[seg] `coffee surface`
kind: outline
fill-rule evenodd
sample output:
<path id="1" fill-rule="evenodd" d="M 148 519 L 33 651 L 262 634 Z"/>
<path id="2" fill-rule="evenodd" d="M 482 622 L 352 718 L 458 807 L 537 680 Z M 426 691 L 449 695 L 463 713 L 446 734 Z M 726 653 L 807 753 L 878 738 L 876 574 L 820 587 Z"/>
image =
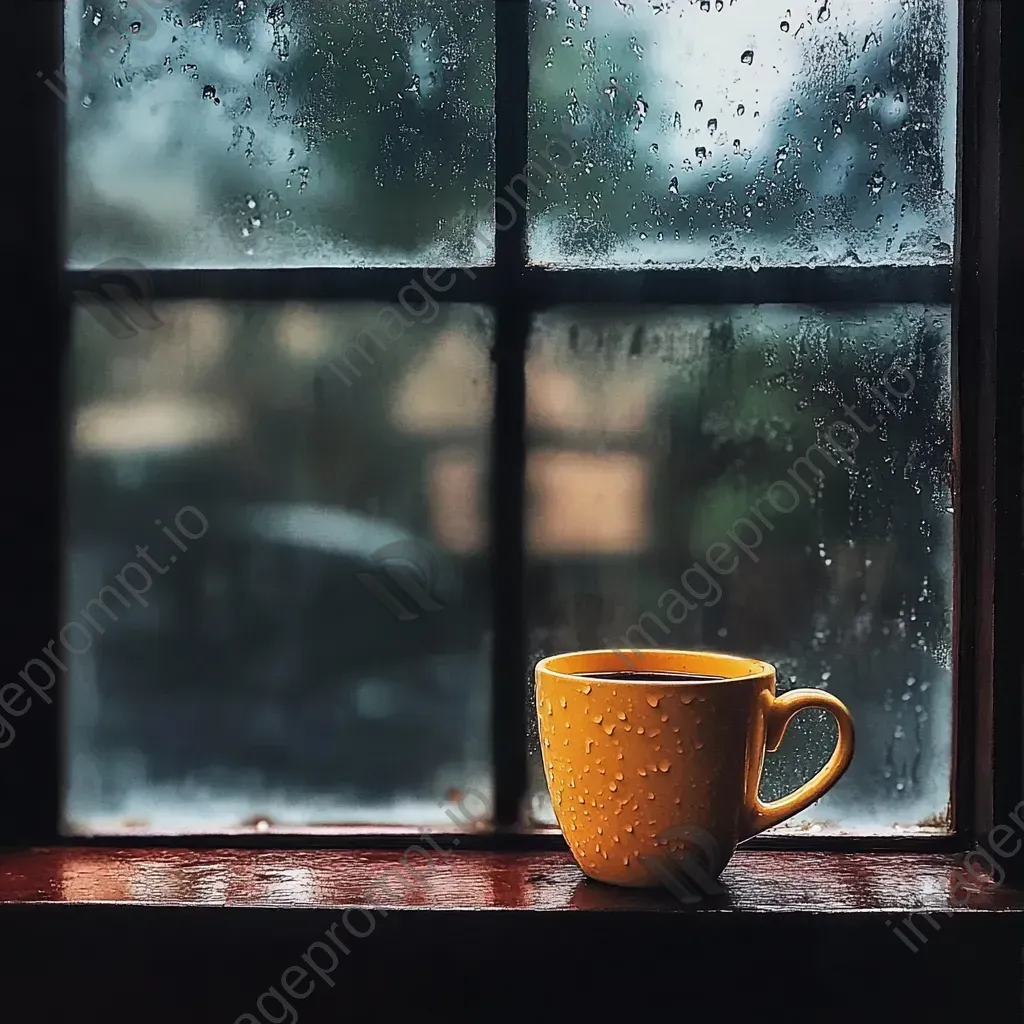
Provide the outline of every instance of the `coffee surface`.
<path id="1" fill-rule="evenodd" d="M 647 682 L 674 683 L 686 683 L 715 682 L 725 680 L 726 676 L 703 675 L 690 673 L 674 672 L 611 671 L 609 672 L 589 672 L 576 674 L 590 678 L 622 682 L 643 683 Z"/>

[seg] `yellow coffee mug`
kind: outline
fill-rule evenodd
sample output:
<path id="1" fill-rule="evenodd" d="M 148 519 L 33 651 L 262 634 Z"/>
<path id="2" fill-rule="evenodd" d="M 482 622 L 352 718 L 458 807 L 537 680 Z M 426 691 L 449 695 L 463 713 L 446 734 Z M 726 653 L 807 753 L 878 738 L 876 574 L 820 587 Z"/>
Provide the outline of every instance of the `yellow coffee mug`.
<path id="1" fill-rule="evenodd" d="M 676 868 L 688 857 L 692 873 L 716 879 L 739 843 L 805 809 L 836 783 L 849 766 L 854 750 L 854 728 L 848 708 L 833 695 L 816 689 L 796 689 L 776 697 L 774 667 L 759 661 L 713 653 L 660 650 L 629 651 L 603 650 L 554 655 L 536 666 L 536 692 L 540 742 L 547 784 L 557 821 L 580 868 L 593 879 L 622 886 L 657 887 L 667 884 L 666 865 Z M 776 751 L 791 717 L 808 707 L 828 710 L 838 721 L 838 743 L 826 765 L 812 779 L 781 800 L 763 804 L 757 796 L 765 751 Z"/>

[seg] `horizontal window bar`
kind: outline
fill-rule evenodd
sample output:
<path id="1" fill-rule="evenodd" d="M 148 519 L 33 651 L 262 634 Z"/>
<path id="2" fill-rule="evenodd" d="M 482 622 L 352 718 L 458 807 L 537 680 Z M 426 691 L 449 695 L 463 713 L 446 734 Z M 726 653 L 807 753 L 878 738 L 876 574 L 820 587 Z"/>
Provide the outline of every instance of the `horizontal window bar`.
<path id="1" fill-rule="evenodd" d="M 774 268 L 755 271 L 744 269 L 643 270 L 633 271 L 597 270 L 555 271 L 532 270 L 526 274 L 526 300 L 536 307 L 548 307 L 565 303 L 579 303 L 725 305 L 772 303 L 791 304 L 876 303 L 943 303 L 951 301 L 953 290 L 952 270 L 949 266 L 916 267 L 838 268 Z"/>
<path id="2" fill-rule="evenodd" d="M 147 270 L 133 265 L 120 271 L 107 265 L 98 270 L 74 270 L 65 272 L 66 297 L 81 299 L 90 296 L 116 302 L 119 288 L 134 291 L 136 300 L 194 299 L 199 300 L 297 302 L 356 300 L 401 304 L 412 310 L 429 302 L 521 303 L 532 309 L 578 303 L 722 305 L 768 303 L 824 305 L 846 303 L 946 303 L 952 299 L 952 269 L 948 266 L 841 268 L 818 267 L 747 269 L 553 270 L 529 267 L 521 276 L 501 272 L 494 267 L 465 269 L 387 268 Z"/>
<path id="3" fill-rule="evenodd" d="M 62 837 L 57 845 L 68 847 L 98 848 L 239 849 L 402 849 L 424 844 L 425 834 L 445 849 L 455 845 L 462 852 L 474 850 L 532 852 L 550 850 L 568 851 L 568 847 L 560 831 L 554 828 L 523 829 L 514 831 L 466 833 L 454 828 L 416 831 L 398 828 L 312 828 L 255 833 L 249 829 L 217 833 L 153 834 L 132 833 Z M 949 852 L 969 849 L 973 844 L 969 836 L 953 834 L 865 835 L 855 834 L 774 834 L 768 833 L 743 843 L 744 850 L 867 851 Z"/>
<path id="4" fill-rule="evenodd" d="M 112 261 L 94 270 L 72 270 L 65 273 L 66 286 L 72 297 L 85 292 L 102 298 L 105 289 L 129 286 L 137 295 L 155 300 L 217 300 L 231 302 L 263 301 L 284 302 L 314 302 L 335 300 L 425 303 L 424 295 L 417 296 L 417 289 L 438 302 L 495 302 L 497 278 L 494 268 L 432 270 L 427 268 L 363 268 L 150 270 L 134 265 L 122 270 L 113 268 Z"/>

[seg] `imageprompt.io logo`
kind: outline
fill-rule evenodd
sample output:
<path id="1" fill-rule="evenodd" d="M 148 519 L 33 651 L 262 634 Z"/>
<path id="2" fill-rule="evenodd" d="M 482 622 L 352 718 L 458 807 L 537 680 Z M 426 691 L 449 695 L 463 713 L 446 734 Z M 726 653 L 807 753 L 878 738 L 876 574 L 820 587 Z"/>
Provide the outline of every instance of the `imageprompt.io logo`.
<path id="1" fill-rule="evenodd" d="M 400 621 L 413 621 L 424 612 L 441 611 L 446 606 L 437 598 L 438 568 L 434 554 L 424 546 L 411 539 L 403 539 L 384 546 L 373 553 L 369 558 L 376 566 L 375 570 L 356 573 L 356 578 L 378 601 Z"/>
<path id="2" fill-rule="evenodd" d="M 683 904 L 701 903 L 707 896 L 721 896 L 727 891 L 717 879 L 724 865 L 717 842 L 706 830 L 695 826 L 679 825 L 666 830 L 656 838 L 668 848 L 662 855 L 641 855 L 638 859 L 652 877 L 663 885 Z"/>
<path id="3" fill-rule="evenodd" d="M 163 325 L 153 308 L 153 285 L 151 273 L 137 261 L 122 258 L 110 260 L 91 269 L 88 273 L 88 284 L 73 291 L 74 300 L 86 311 L 112 336 L 119 339 L 126 339 L 138 336 L 141 332 L 153 330 Z"/>

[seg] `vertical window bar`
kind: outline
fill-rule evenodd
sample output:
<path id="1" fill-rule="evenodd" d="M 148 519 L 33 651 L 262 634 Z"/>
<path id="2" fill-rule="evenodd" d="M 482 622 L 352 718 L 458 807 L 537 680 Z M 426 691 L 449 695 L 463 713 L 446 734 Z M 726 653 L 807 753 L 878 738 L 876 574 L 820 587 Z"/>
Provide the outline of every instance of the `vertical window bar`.
<path id="1" fill-rule="evenodd" d="M 496 304 L 495 387 L 490 509 L 493 595 L 492 694 L 491 728 L 496 828 L 509 829 L 517 827 L 527 784 L 526 715 L 524 692 L 527 668 L 525 635 L 524 562 L 525 447 L 525 358 L 530 319 L 523 292 L 525 256 L 527 185 L 521 178 L 528 159 L 527 120 L 529 65 L 528 0 L 496 0 L 496 187 L 495 200 L 496 260 L 499 297 Z"/>
<path id="2" fill-rule="evenodd" d="M 986 528 L 986 495 L 992 491 L 988 476 L 994 460 L 994 438 L 984 421 L 993 401 L 986 382 L 992 376 L 992 345 L 983 342 L 994 335 L 994 281 L 999 193 L 998 170 L 998 103 L 992 102 L 999 88 L 998 44 L 998 14 L 979 0 L 962 4 L 957 122 L 958 127 L 957 252 L 954 290 L 952 352 L 953 392 L 953 487 L 955 514 L 954 551 L 954 672 L 955 722 L 953 757 L 952 817 L 955 832 L 967 842 L 990 826 L 988 814 L 990 775 L 983 763 L 989 761 L 984 742 L 978 742 L 991 727 L 985 707 L 991 705 L 990 605 L 983 595 L 990 588 L 991 534 Z"/>
<path id="3" fill-rule="evenodd" d="M 957 271 L 953 339 L 954 401 L 954 487 L 957 529 L 955 535 L 956 586 L 954 608 L 956 723 L 954 742 L 953 818 L 957 833 L 969 841 L 987 834 L 993 822 L 995 666 L 994 606 L 996 559 L 993 507 L 995 492 L 998 328 L 999 224 L 1005 181 L 1000 181 L 1000 55 L 1002 11 L 987 0 L 971 0 L 963 5 L 961 84 L 958 117 L 960 139 Z"/>
<path id="4" fill-rule="evenodd" d="M 1024 780 L 1024 682 L 1019 641 L 1022 571 L 1022 474 L 1024 470 L 1022 391 L 1024 372 L 1020 334 L 1020 301 L 1016 293 L 1020 285 L 1022 266 L 1020 249 L 1024 220 L 1021 177 L 1024 172 L 1024 84 L 1019 51 L 1024 25 L 1024 10 L 1020 3 L 996 5 L 1000 15 L 999 125 L 1000 164 L 995 374 L 996 444 L 995 490 L 993 630 L 994 648 L 994 745 L 993 822 L 1005 827 L 1001 833 L 994 829 L 984 838 L 989 845 L 1006 842 L 1006 828 L 1014 829 L 1014 814 L 1019 818 Z M 1018 850 L 1002 863 L 1007 875 L 1017 883 L 1024 879 L 1024 851 Z"/>
<path id="5" fill-rule="evenodd" d="M 8 193 L 18 198 L 9 250 L 18 255 L 11 269 L 17 278 L 10 291 L 16 326 L 11 333 L 11 359 L 0 386 L 0 431 L 9 442 L 5 449 L 5 486 L 9 499 L 3 503 L 4 535 L 9 539 L 5 560 L 4 658 L 0 686 L 0 845 L 47 844 L 58 839 L 60 807 L 60 701 L 67 675 L 45 655 L 45 646 L 57 642 L 56 658 L 68 657 L 59 645 L 64 436 L 61 405 L 62 365 L 68 330 L 67 311 L 61 300 L 61 194 L 65 82 L 60 72 L 63 64 L 63 3 L 33 3 L 18 9 L 23 43 L 6 56 L 14 63 L 8 78 L 16 94 L 9 108 L 11 134 L 28 153 L 12 163 Z"/>

